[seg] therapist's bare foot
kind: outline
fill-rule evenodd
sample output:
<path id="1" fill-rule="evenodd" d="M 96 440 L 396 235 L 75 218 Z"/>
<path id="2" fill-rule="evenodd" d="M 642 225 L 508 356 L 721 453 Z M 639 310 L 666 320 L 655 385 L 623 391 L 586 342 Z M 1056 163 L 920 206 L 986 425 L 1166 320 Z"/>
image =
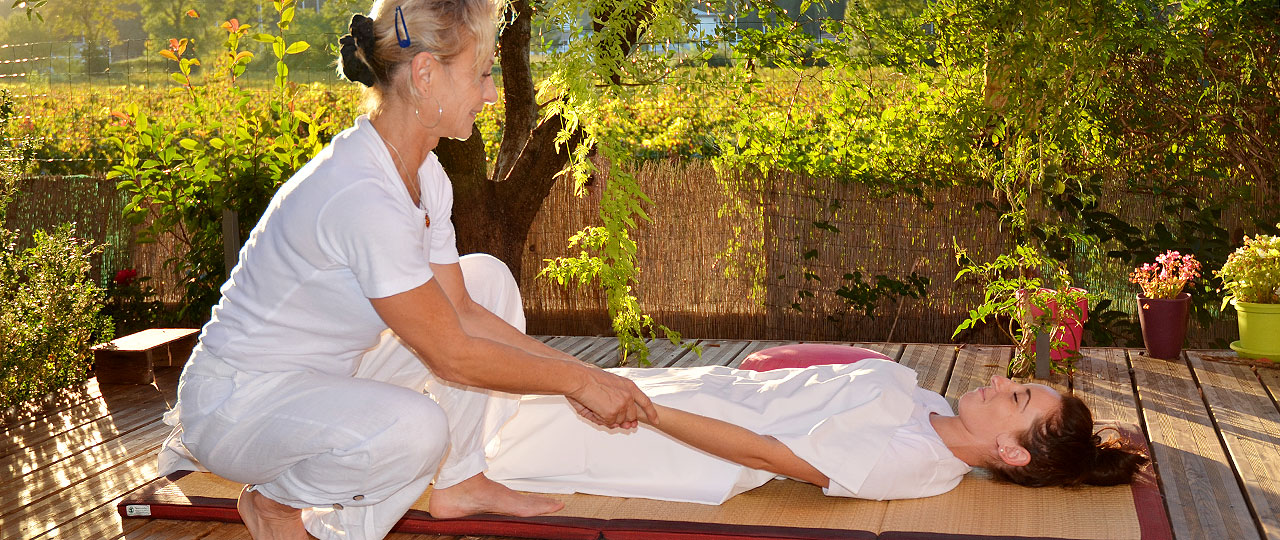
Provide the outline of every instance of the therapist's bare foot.
<path id="1" fill-rule="evenodd" d="M 306 540 L 313 538 L 306 532 L 301 519 L 301 510 L 293 508 L 270 499 L 256 491 L 248 491 L 247 485 L 238 498 L 237 508 L 242 520 L 255 540 Z"/>
<path id="2" fill-rule="evenodd" d="M 563 503 L 548 497 L 519 493 L 489 479 L 482 474 L 479 474 L 449 488 L 433 490 L 429 499 L 428 510 L 434 518 L 452 518 L 484 513 L 493 513 L 523 517 L 529 517 L 554 512 L 563 508 Z"/>

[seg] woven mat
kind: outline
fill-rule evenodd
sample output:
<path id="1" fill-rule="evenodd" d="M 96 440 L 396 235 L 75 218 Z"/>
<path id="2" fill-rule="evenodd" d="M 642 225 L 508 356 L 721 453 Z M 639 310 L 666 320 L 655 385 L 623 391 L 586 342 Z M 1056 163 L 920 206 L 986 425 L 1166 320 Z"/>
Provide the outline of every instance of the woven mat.
<path id="1" fill-rule="evenodd" d="M 521 536 L 530 538 L 631 540 L 660 538 L 683 539 L 791 538 L 796 539 L 910 539 L 1014 538 L 1167 540 L 1172 537 L 1157 486 L 1149 481 L 1132 486 L 1068 489 L 1019 487 L 993 481 L 983 470 L 974 470 L 950 493 L 930 498 L 881 502 L 824 496 L 816 486 L 788 480 L 775 480 L 718 506 L 584 495 L 552 495 L 567 504 L 563 511 L 533 518 L 485 516 L 439 521 L 426 514 L 429 491 L 394 529 L 401 532 L 436 534 Z M 153 481 L 125 498 L 118 508 L 125 517 L 239 521 L 234 502 L 242 486 L 207 473 L 179 473 Z"/>

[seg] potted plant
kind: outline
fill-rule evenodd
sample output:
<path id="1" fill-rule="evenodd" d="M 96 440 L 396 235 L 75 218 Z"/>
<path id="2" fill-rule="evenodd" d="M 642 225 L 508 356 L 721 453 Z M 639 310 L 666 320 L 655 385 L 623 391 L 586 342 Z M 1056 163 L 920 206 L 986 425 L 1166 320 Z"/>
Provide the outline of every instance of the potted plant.
<path id="1" fill-rule="evenodd" d="M 1155 263 L 1145 263 L 1130 274 L 1130 281 L 1139 285 L 1143 292 L 1137 294 L 1138 312 L 1144 342 L 1149 358 L 1173 359 L 1179 357 L 1186 337 L 1191 295 L 1183 291 L 1188 283 L 1200 276 L 1200 264 L 1192 254 L 1184 255 L 1176 251 L 1170 250 L 1156 257 Z"/>
<path id="2" fill-rule="evenodd" d="M 952 337 L 991 318 L 997 319 L 997 325 L 1017 347 L 1007 372 L 1010 377 L 1028 377 L 1035 369 L 1037 335 L 1050 336 L 1050 358 L 1052 370 L 1069 373 L 1075 360 L 1080 357 L 1079 350 L 1083 324 L 1087 319 L 1089 296 L 1085 290 L 1071 286 L 1068 272 L 1057 266 L 1055 284 L 1037 276 L 1037 270 L 1053 265 L 1053 261 L 1046 258 L 1033 248 L 1026 246 L 1016 246 L 1013 255 L 1000 255 L 994 262 L 981 264 L 969 259 L 964 250 L 957 247 L 957 261 L 961 268 L 956 277 L 957 282 L 968 275 L 983 284 L 984 301 L 969 312 L 968 318 L 957 327 Z"/>
<path id="3" fill-rule="evenodd" d="M 1224 266 L 1217 272 L 1228 294 L 1224 297 L 1223 310 L 1229 303 L 1236 309 L 1241 339 L 1231 344 L 1231 348 L 1244 358 L 1265 358 L 1274 361 L 1280 360 L 1280 236 L 1259 234 L 1253 237 L 1245 237 L 1243 245 L 1230 254 Z"/>

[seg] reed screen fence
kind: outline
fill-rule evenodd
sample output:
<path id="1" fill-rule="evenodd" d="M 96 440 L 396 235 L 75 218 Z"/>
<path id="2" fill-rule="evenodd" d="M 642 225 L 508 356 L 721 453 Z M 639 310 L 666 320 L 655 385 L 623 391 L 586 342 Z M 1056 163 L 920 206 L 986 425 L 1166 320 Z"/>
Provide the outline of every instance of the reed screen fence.
<path id="1" fill-rule="evenodd" d="M 989 189 L 956 187 L 925 193 L 930 205 L 908 195 L 876 196 L 861 186 L 799 175 L 775 173 L 733 184 L 757 187 L 730 193 L 709 164 L 662 161 L 638 165 L 633 172 L 654 202 L 646 210 L 653 219 L 636 230 L 640 276 L 636 292 L 645 310 L 661 323 L 694 338 L 880 341 L 946 343 L 968 309 L 982 299 L 975 286 L 952 283 L 957 269 L 952 245 L 961 244 L 973 255 L 986 260 L 1010 249 L 1012 240 L 993 212 L 975 213 L 974 206 L 993 197 Z M 95 264 L 104 283 L 120 269 L 133 268 L 148 276 L 164 302 L 179 302 L 184 284 L 162 262 L 181 249 L 180 234 L 169 235 L 158 243 L 139 244 L 120 212 L 127 199 L 107 179 L 91 176 L 27 178 L 10 212 L 8 227 L 29 232 L 74 220 L 80 235 L 108 245 Z M 562 287 L 536 275 L 547 259 L 578 254 L 566 246 L 566 238 L 584 227 L 598 224 L 599 203 L 609 167 L 603 167 L 582 197 L 574 196 L 572 186 L 562 181 L 545 201 L 527 240 L 520 280 L 531 333 L 573 335 L 609 334 L 610 329 L 603 292 L 593 287 Z M 855 270 L 867 278 L 880 274 L 901 279 L 914 271 L 930 280 L 927 297 L 879 302 L 873 319 L 853 310 L 834 292 Z M 1127 282 L 1128 267 L 1082 253 L 1073 263 L 1079 285 L 1115 300 L 1115 308 L 1134 314 L 1134 287 Z M 1141 228 L 1162 220 L 1155 195 L 1115 187 L 1104 198 L 1104 207 Z M 1188 345 L 1206 348 L 1235 338 L 1234 316 L 1229 314 L 1202 328 L 1193 323 Z M 963 337 L 967 342 L 998 343 L 1002 337 L 991 327 Z M 1223 216 L 1223 228 L 1234 231 L 1245 224 L 1244 208 Z M 751 248 L 725 254 L 731 240 Z M 1276 185 L 1258 191 L 1277 201 Z M 725 212 L 735 204 L 746 211 Z M 815 295 L 800 299 L 802 289 Z M 815 220 L 830 226 L 818 229 Z"/>

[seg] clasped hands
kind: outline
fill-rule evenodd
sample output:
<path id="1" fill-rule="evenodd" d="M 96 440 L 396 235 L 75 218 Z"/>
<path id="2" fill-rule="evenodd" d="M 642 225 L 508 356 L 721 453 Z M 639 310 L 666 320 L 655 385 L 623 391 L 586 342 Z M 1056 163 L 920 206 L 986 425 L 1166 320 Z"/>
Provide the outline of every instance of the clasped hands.
<path id="1" fill-rule="evenodd" d="M 610 428 L 633 429 L 642 421 L 655 426 L 658 422 L 657 412 L 649 397 L 642 392 L 632 381 L 588 365 L 586 381 L 577 390 L 565 395 L 576 412 L 584 418 L 599 425 Z"/>

